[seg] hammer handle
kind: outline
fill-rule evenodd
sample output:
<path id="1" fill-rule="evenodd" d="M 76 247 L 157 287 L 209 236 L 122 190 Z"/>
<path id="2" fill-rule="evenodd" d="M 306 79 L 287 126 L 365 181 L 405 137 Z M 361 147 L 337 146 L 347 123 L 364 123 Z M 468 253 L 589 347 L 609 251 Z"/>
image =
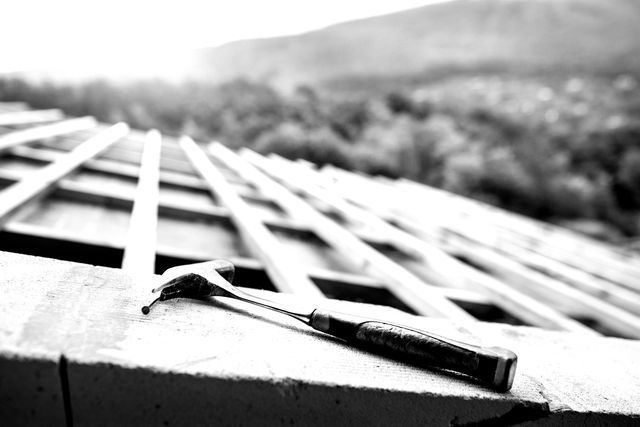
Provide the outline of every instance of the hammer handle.
<path id="1" fill-rule="evenodd" d="M 371 320 L 347 314 L 317 309 L 312 313 L 310 324 L 313 328 L 343 339 L 357 346 L 423 367 L 442 369 L 464 374 L 497 391 L 506 392 L 511 388 L 517 361 L 516 355 L 511 351 L 497 347 L 484 348 L 442 338 L 425 332 L 398 325 L 376 320 Z"/>

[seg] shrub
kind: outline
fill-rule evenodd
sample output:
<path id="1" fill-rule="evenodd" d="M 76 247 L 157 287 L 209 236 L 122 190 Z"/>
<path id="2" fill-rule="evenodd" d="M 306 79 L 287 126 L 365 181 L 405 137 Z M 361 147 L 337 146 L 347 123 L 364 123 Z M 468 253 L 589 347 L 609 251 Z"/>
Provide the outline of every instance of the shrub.
<path id="1" fill-rule="evenodd" d="M 620 161 L 615 181 L 617 185 L 617 191 L 613 192 L 616 193 L 618 205 L 622 208 L 628 210 L 635 210 L 640 209 L 640 148 L 634 148 L 625 152 Z"/>
<path id="2" fill-rule="evenodd" d="M 253 148 L 260 153 L 276 153 L 291 159 L 302 158 L 320 165 L 329 164 L 348 169 L 353 169 L 353 163 L 347 146 L 330 128 L 306 129 L 295 123 L 287 122 L 270 131 L 266 132 L 259 137 Z"/>
<path id="3" fill-rule="evenodd" d="M 344 100 L 333 101 L 327 113 L 327 121 L 330 128 L 345 141 L 356 141 L 359 137 L 362 131 L 369 122 L 371 118 L 368 101 L 360 99 L 346 99 Z"/>
<path id="4" fill-rule="evenodd" d="M 144 81 L 122 84 L 97 81 L 74 85 L 46 82 L 36 84 L 17 79 L 0 79 L 0 100 L 29 102 L 34 108 L 62 108 L 67 114 L 78 116 L 90 114 L 106 122 L 125 121 L 139 129 L 157 128 L 167 135 L 189 134 L 199 140 L 217 139 L 234 148 L 248 146 L 262 152 L 276 152 L 284 156 L 394 177 L 402 176 L 486 200 L 505 208 L 543 219 L 588 218 L 612 224 L 627 234 L 638 233 L 640 206 L 640 91 L 613 89 L 610 81 L 594 78 L 582 78 L 579 85 L 556 84 L 533 77 L 454 76 L 438 81 L 396 81 L 385 86 L 380 78 L 370 79 L 366 90 L 354 91 L 352 85 L 332 92 L 323 87 L 300 87 L 293 94 L 285 95 L 264 84 L 239 80 L 217 85 L 199 82 L 176 84 L 159 81 Z"/>

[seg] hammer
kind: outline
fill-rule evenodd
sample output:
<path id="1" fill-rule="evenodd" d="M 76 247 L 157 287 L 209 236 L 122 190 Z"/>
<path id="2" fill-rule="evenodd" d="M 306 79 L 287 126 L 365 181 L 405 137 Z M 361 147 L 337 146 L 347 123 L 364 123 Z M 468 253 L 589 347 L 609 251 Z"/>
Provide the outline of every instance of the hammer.
<path id="1" fill-rule="evenodd" d="M 251 295 L 232 285 L 235 268 L 231 262 L 223 259 L 175 267 L 166 270 L 162 276 L 164 284 L 152 290 L 161 294 L 148 306 L 142 307 L 142 313 L 146 315 L 150 313 L 150 307 L 157 302 L 183 297 L 199 299 L 211 296 L 229 297 L 270 309 L 290 316 L 317 330 L 337 337 L 359 347 L 382 354 L 423 367 L 431 368 L 463 374 L 485 386 L 501 392 L 507 392 L 512 386 L 518 358 L 512 351 L 499 347 L 481 347 L 453 340 L 402 325 L 323 309 L 302 303 L 291 305 Z"/>

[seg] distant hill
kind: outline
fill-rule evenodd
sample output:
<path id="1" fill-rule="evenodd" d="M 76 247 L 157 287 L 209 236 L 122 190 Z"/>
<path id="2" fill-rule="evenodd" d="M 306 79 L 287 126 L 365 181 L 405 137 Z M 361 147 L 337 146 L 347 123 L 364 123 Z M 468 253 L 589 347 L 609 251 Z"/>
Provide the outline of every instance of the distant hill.
<path id="1" fill-rule="evenodd" d="M 220 47 L 198 50 L 193 58 L 191 76 L 216 81 L 239 77 L 270 81 L 277 84 L 312 82 L 348 76 L 368 75 L 377 76 L 411 74 L 450 67 L 459 69 L 490 68 L 521 70 L 621 72 L 640 70 L 640 1 L 634 0 L 454 0 L 388 15 L 349 22 L 296 36 L 234 42 Z"/>

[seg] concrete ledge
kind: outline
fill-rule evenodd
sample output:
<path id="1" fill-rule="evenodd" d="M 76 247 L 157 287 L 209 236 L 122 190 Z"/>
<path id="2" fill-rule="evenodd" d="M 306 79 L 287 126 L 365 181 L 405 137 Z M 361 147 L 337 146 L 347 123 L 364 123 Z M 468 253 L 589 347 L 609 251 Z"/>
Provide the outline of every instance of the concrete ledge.
<path id="1" fill-rule="evenodd" d="M 65 415 L 59 369 L 59 359 L 45 355 L 14 354 L 3 349 L 0 355 L 0 425 L 65 425 Z"/>
<path id="2" fill-rule="evenodd" d="M 415 317 L 387 308 L 329 300 L 324 307 L 371 314 L 470 342 L 508 347 L 519 355 L 519 367 L 512 392 L 505 394 L 491 392 L 466 380 L 414 367 L 355 349 L 279 314 L 227 299 L 200 301 L 178 300 L 158 304 L 148 317 L 140 314 L 140 307 L 149 301 L 151 284 L 137 284 L 118 270 L 0 252 L 0 317 L 0 415 L 3 425 L 61 424 L 65 415 L 64 401 L 67 397 L 71 407 L 67 414 L 77 424 L 196 424 L 413 425 L 503 425 L 535 421 L 539 423 L 637 424 L 640 420 L 640 367 L 640 341 L 591 337 L 528 328 L 483 323 L 467 332 L 444 320 Z M 59 360 L 63 356 L 67 361 L 60 376 Z M 68 380 L 68 390 L 64 393 L 61 378 Z M 285 300 L 294 297 L 272 294 Z"/>

